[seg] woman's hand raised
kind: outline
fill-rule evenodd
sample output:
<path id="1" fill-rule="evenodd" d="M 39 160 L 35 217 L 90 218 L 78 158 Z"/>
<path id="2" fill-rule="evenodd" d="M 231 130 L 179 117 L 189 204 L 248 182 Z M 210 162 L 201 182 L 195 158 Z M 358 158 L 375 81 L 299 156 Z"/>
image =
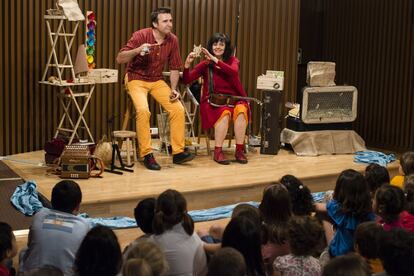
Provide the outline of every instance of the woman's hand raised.
<path id="1" fill-rule="evenodd" d="M 185 63 L 184 67 L 187 68 L 189 68 L 191 64 L 195 59 L 196 58 L 196 54 L 194 52 L 190 52 L 187 57 Z"/>
<path id="2" fill-rule="evenodd" d="M 212 62 L 216 63 L 218 62 L 218 58 L 211 54 L 206 48 L 202 48 L 202 52 L 204 53 L 205 58 L 209 61 L 214 61 Z"/>

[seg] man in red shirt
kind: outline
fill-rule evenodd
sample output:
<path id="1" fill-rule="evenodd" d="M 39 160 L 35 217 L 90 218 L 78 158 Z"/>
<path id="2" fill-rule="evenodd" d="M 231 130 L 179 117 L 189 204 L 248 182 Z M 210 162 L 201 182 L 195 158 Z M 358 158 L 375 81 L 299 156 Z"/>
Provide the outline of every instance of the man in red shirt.
<path id="1" fill-rule="evenodd" d="M 169 116 L 171 136 L 171 142 L 173 154 L 173 163 L 180 164 L 192 160 L 195 156 L 185 150 L 185 136 L 184 138 L 185 125 L 184 108 L 178 99 L 180 95 L 177 90 L 179 75 L 179 71 L 182 67 L 182 63 L 179 51 L 179 46 L 177 37 L 171 32 L 173 23 L 171 12 L 170 8 L 159 8 L 151 13 L 152 27 L 139 30 L 133 33 L 132 36 L 125 46 L 119 52 L 117 58 L 117 63 L 128 63 L 125 81 L 128 92 L 134 104 L 136 111 L 136 125 L 140 156 L 144 158 L 144 165 L 151 170 L 160 170 L 161 166 L 156 162 L 152 152 L 151 146 L 150 125 L 149 121 L 151 114 L 149 110 L 147 98 L 148 93 L 168 112 Z M 169 65 L 171 89 L 164 81 L 162 74 L 165 64 Z"/>

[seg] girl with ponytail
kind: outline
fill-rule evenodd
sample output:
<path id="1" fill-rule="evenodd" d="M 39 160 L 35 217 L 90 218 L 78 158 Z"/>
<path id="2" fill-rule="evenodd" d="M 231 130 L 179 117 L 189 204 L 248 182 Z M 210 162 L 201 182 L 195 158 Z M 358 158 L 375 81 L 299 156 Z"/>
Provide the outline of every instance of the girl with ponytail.
<path id="1" fill-rule="evenodd" d="M 286 187 L 289 192 L 293 215 L 300 216 L 311 216 L 315 209 L 313 198 L 311 193 L 308 187 L 303 184 L 301 180 L 292 175 L 286 175 L 281 178 L 280 183 Z"/>
<path id="2" fill-rule="evenodd" d="M 168 275 L 207 275 L 207 261 L 202 241 L 194 231 L 194 223 L 191 218 L 187 213 L 187 204 L 183 195 L 175 190 L 169 189 L 160 194 L 157 200 L 153 226 L 154 234 L 151 239 L 159 246 L 164 253 L 169 267 Z"/>

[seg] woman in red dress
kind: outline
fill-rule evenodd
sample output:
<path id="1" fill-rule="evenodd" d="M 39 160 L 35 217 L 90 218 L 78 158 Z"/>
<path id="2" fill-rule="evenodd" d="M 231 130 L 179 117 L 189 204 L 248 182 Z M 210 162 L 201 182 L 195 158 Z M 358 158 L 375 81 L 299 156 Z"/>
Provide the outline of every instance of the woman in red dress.
<path id="1" fill-rule="evenodd" d="M 225 156 L 222 150 L 222 146 L 228 130 L 230 119 L 234 124 L 234 130 L 236 142 L 236 148 L 235 155 L 236 161 L 242 164 L 247 164 L 247 159 L 244 153 L 244 142 L 246 129 L 248 121 L 249 107 L 247 102 L 243 101 L 238 101 L 233 107 L 227 106 L 214 107 L 209 102 L 209 67 L 213 68 L 212 69 L 214 93 L 227 94 L 237 96 L 247 96 L 242 86 L 239 76 L 239 60 L 232 55 L 232 49 L 229 37 L 224 34 L 216 33 L 209 40 L 207 44 L 207 48 L 202 48 L 205 59 L 198 64 L 190 71 L 190 67 L 197 55 L 192 51 L 187 57 L 184 65 L 183 80 L 187 85 L 201 76 L 203 80 L 203 88 L 200 106 L 202 128 L 206 130 L 214 127 L 215 133 L 215 141 L 214 160 L 219 163 L 225 165 L 230 164 L 230 162 Z"/>

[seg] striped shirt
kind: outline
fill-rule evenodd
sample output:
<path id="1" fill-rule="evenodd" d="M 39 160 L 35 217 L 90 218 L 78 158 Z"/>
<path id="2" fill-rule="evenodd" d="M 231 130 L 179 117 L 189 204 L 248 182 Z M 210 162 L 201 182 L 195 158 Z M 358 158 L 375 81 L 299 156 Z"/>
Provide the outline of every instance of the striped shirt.
<path id="1" fill-rule="evenodd" d="M 177 37 L 171 33 L 166 35 L 165 39 L 160 45 L 152 46 L 149 53 L 143 56 L 139 54 L 134 57 L 127 65 L 128 80 L 140 80 L 154 82 L 163 79 L 162 73 L 166 64 L 168 64 L 168 70 L 180 70 L 182 67 L 182 62 L 179 50 L 179 45 Z M 127 43 L 120 51 L 132 50 L 140 46 L 145 43 L 153 44 L 157 43 L 153 34 L 152 28 L 144 28 L 133 33 L 131 38 Z"/>

